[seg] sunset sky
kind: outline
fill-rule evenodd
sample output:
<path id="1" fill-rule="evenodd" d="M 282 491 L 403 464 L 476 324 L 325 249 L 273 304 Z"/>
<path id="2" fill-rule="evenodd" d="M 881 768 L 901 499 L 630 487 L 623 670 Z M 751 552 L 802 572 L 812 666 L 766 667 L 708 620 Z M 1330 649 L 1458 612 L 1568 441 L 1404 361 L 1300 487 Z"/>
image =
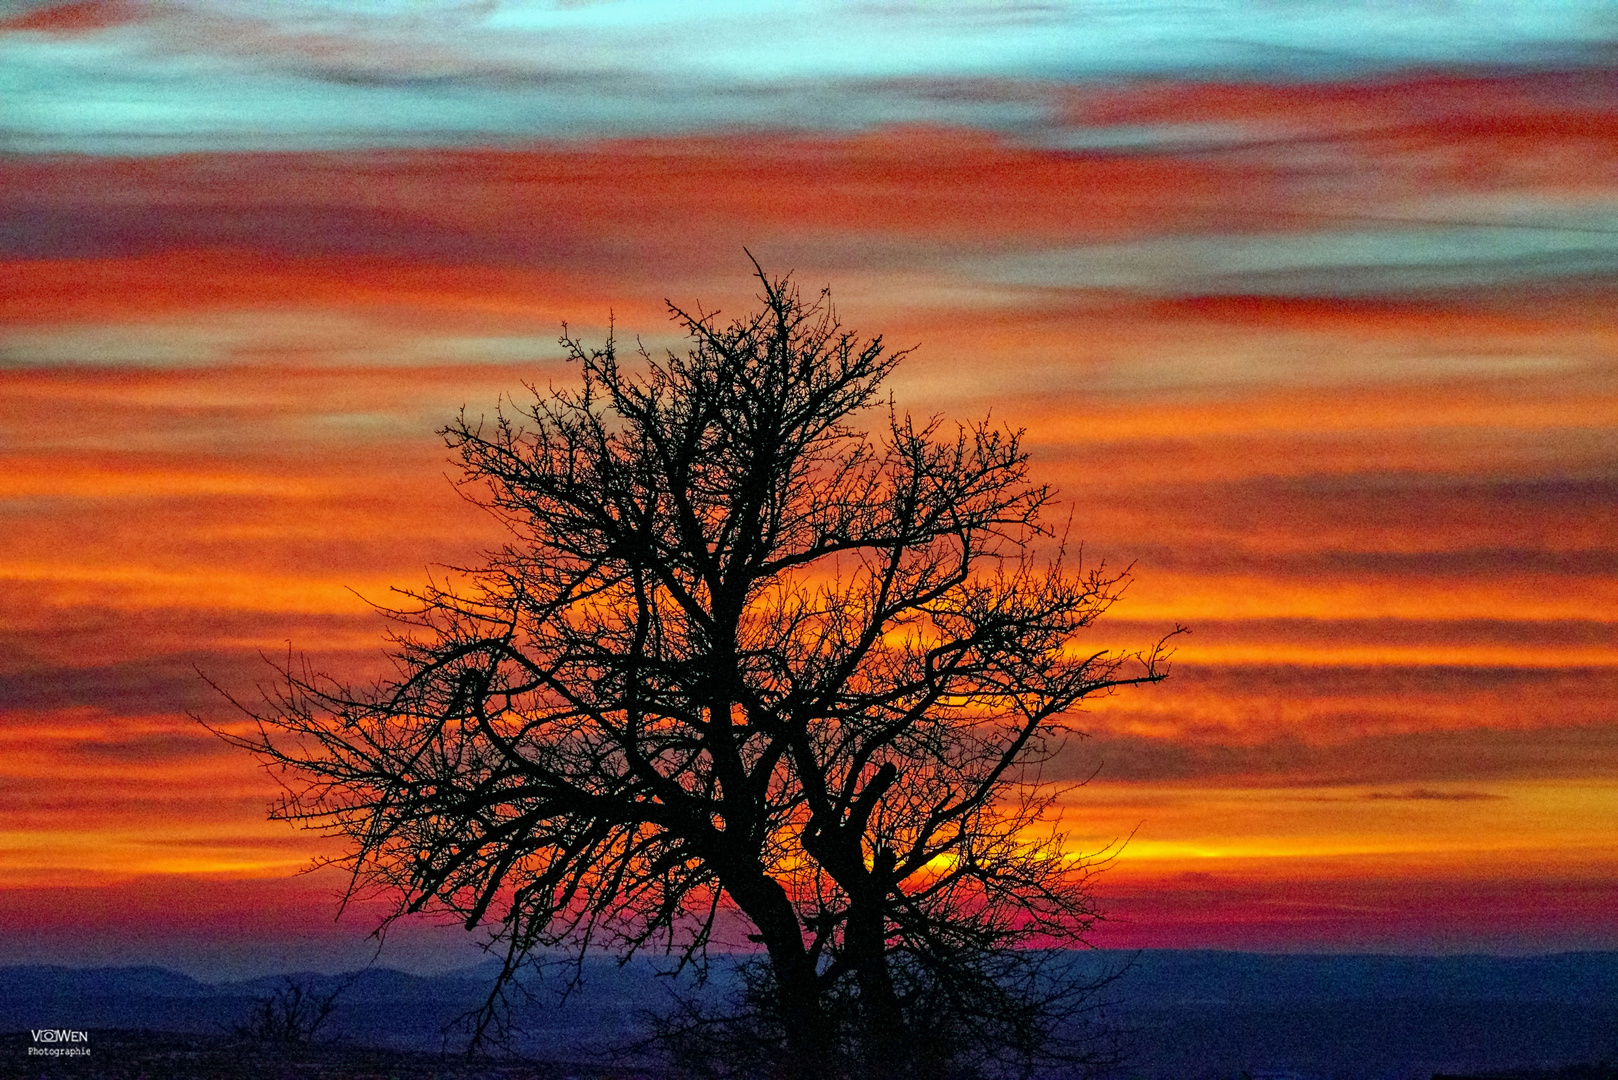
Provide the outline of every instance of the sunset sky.
<path id="1" fill-rule="evenodd" d="M 1618 947 L 1618 22 L 1609 2 L 1233 0 L 1186 3 L 527 2 L 520 0 L 0 3 L 0 962 L 165 963 L 201 974 L 361 963 L 375 911 L 362 906 L 335 923 L 333 873 L 292 876 L 329 845 L 264 818 L 273 782 L 190 718 L 230 718 L 207 679 L 249 697 L 289 648 L 345 678 L 380 671 L 385 623 L 367 605 L 502 541 L 496 524 L 457 496 L 437 426 L 531 384 L 567 383 L 558 330 L 678 346 L 663 300 L 739 313 L 754 301 L 744 250 L 810 289 L 829 284 L 845 325 L 915 350 L 890 383 L 902 409 L 1026 427 L 1036 476 L 1056 486 L 1087 559 L 1134 567 L 1135 582 L 1097 640 L 1137 647 L 1189 625 L 1168 683 L 1093 703 L 1061 768 L 1091 782 L 1068 797 L 1068 826 L 1087 851 L 1132 837 L 1099 883 L 1102 945 L 1291 951 L 1522 952 Z M 424 969 L 465 962 L 464 933 L 405 928 L 383 960 Z"/>

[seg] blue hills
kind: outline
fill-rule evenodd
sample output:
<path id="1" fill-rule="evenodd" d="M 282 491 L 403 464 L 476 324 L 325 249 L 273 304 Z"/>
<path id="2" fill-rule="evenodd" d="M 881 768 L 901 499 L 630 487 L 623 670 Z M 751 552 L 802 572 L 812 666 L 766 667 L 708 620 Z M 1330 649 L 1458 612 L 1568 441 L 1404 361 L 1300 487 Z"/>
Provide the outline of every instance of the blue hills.
<path id="1" fill-rule="evenodd" d="M 1089 974 L 1119 973 L 1100 993 L 1099 1022 L 1129 1049 L 1129 1065 L 1117 1075 L 1155 1080 L 1272 1075 L 1309 1080 L 1371 1080 L 1557 1069 L 1577 1063 L 1618 1063 L 1618 951 L 1519 957 L 1477 956 L 1281 955 L 1207 951 L 1150 951 L 1074 953 L 1071 961 Z M 294 984 L 313 997 L 335 994 L 335 1008 L 319 1037 L 336 1043 L 403 1051 L 454 1051 L 466 1045 L 462 1018 L 486 999 L 498 967 L 493 963 L 433 977 L 375 968 L 335 975 L 308 973 L 211 983 L 159 967 L 77 969 L 53 966 L 0 967 L 0 1032 L 25 1032 L 38 1027 L 152 1031 L 227 1036 L 247 1022 L 257 1005 Z M 511 999 L 517 1049 L 535 1057 L 571 1061 L 644 1036 L 648 1016 L 670 1008 L 674 991 L 691 992 L 692 981 L 658 978 L 656 961 L 590 957 L 583 967 L 583 985 L 561 1000 L 559 976 L 531 976 Z M 717 959 L 706 993 L 722 996 L 734 985 L 734 960 Z"/>

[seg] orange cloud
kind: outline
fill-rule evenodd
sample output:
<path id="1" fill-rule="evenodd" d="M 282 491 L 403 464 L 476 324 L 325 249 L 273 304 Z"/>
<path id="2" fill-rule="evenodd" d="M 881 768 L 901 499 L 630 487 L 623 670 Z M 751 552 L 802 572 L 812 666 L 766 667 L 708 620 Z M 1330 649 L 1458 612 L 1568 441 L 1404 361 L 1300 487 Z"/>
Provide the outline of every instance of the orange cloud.
<path id="1" fill-rule="evenodd" d="M 351 590 L 376 601 L 508 539 L 500 526 L 458 498 L 436 430 L 462 406 L 487 414 L 501 393 L 571 378 L 554 340 L 563 319 L 596 342 L 613 316 L 622 344 L 674 345 L 662 298 L 736 311 L 750 302 L 741 245 L 811 288 L 829 280 L 850 325 L 920 349 L 894 377 L 899 406 L 1026 427 L 1036 480 L 1056 485 L 1086 559 L 1136 565 L 1129 597 L 1096 627 L 1097 643 L 1136 647 L 1188 621 L 1174 676 L 1161 686 L 1094 702 L 1052 775 L 1102 777 L 1075 797 L 1074 820 L 1087 844 L 1136 833 L 1104 885 L 1133 942 L 1277 947 L 1434 942 L 1507 940 L 1608 942 L 1611 924 L 1594 898 L 1618 876 L 1608 856 L 1618 691 L 1618 446 L 1613 289 L 1597 237 L 1588 273 L 1542 274 L 1541 233 L 1597 236 L 1614 204 L 1612 102 L 1582 75 L 1396 77 L 1315 87 L 1144 85 L 1072 95 L 1074 124 L 1144 125 L 1161 137 L 1145 150 L 1045 147 L 985 133 L 916 128 L 841 137 L 736 134 L 500 149 L 3 160 L 0 195 L 14 221 L 0 270 L 0 758 L 0 926 L 58 931 L 70 920 L 35 907 L 62 902 L 127 935 L 117 902 L 151 921 L 186 903 L 223 935 L 262 894 L 270 933 L 302 933 L 315 895 L 267 882 L 320 849 L 315 839 L 263 821 L 266 778 L 184 717 L 229 714 L 196 669 L 245 695 L 291 643 L 345 678 L 380 670 L 384 625 Z M 1179 264 L 1179 244 L 1229 237 L 1257 262 L 1339 236 L 1352 217 L 1379 257 L 1441 263 L 1421 222 L 1541 223 L 1462 286 L 1328 296 L 1281 272 L 1271 293 L 1205 294 L 1148 279 Z M 1103 249 L 1140 287 L 1064 279 Z"/>

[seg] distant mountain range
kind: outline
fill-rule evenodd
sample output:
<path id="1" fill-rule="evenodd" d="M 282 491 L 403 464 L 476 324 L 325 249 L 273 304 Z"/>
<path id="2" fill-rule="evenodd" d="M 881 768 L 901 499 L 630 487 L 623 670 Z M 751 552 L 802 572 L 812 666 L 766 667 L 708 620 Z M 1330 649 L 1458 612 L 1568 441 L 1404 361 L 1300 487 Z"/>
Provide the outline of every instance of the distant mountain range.
<path id="1" fill-rule="evenodd" d="M 1376 1080 L 1562 1067 L 1574 1063 L 1618 1063 L 1618 952 L 1576 953 L 1530 957 L 1455 956 L 1273 955 L 1203 951 L 1074 953 L 1073 962 L 1092 972 L 1123 971 L 1105 991 L 1101 1021 L 1133 1050 L 1126 1077 L 1205 1078 L 1261 1075 Z M 309 973 L 212 984 L 157 967 L 81 969 L 45 966 L 0 967 L 0 1032 L 24 1032 L 35 1028 L 132 1029 L 226 1035 L 247 1021 L 256 1004 L 292 983 L 315 995 L 337 993 L 336 1006 L 321 1038 L 401 1050 L 457 1049 L 466 1041 L 455 1021 L 483 1002 L 498 969 L 493 964 L 430 978 L 377 968 L 333 976 Z M 532 978 L 513 1004 L 519 1050 L 550 1059 L 574 1059 L 644 1035 L 646 1016 L 669 1007 L 672 990 L 691 991 L 692 982 L 658 978 L 650 960 L 622 966 L 605 956 L 585 964 L 583 985 L 564 1001 L 557 998 L 558 979 Z M 707 992 L 723 994 L 732 983 L 732 964 L 720 960 Z"/>

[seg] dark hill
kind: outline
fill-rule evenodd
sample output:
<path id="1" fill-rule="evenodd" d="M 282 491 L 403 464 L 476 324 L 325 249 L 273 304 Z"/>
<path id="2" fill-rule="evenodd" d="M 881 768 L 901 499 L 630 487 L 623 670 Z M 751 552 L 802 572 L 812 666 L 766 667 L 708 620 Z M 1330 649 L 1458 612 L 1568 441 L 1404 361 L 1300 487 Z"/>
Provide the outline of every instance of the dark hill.
<path id="1" fill-rule="evenodd" d="M 1326 1080 L 1403 1080 L 1440 1073 L 1472 1076 L 1516 1070 L 1553 1071 L 1575 1063 L 1618 1063 L 1618 953 L 1592 952 L 1530 957 L 1293 956 L 1200 951 L 1074 953 L 1073 962 L 1090 971 L 1126 970 L 1106 991 L 1105 1022 L 1124 1036 L 1134 1055 L 1121 1077 L 1188 1080 L 1267 1075 Z M 159 968 L 72 969 L 40 966 L 0 968 L 0 1031 L 17 1033 L 40 1027 L 141 1030 L 223 1038 L 243 1024 L 257 1003 L 293 981 L 315 995 L 341 991 L 323 1038 L 342 1045 L 377 1047 L 399 1052 L 435 1052 L 465 1046 L 456 1022 L 486 996 L 495 970 L 489 966 L 428 978 L 380 968 L 338 976 L 307 974 L 211 984 Z M 513 1000 L 519 1050 L 552 1061 L 575 1060 L 643 1033 L 642 1016 L 669 1004 L 669 980 L 657 978 L 649 961 L 622 966 L 604 957 L 586 964 L 584 986 L 564 1001 L 538 979 Z M 729 965 L 719 963 L 709 992 L 728 986 Z"/>

